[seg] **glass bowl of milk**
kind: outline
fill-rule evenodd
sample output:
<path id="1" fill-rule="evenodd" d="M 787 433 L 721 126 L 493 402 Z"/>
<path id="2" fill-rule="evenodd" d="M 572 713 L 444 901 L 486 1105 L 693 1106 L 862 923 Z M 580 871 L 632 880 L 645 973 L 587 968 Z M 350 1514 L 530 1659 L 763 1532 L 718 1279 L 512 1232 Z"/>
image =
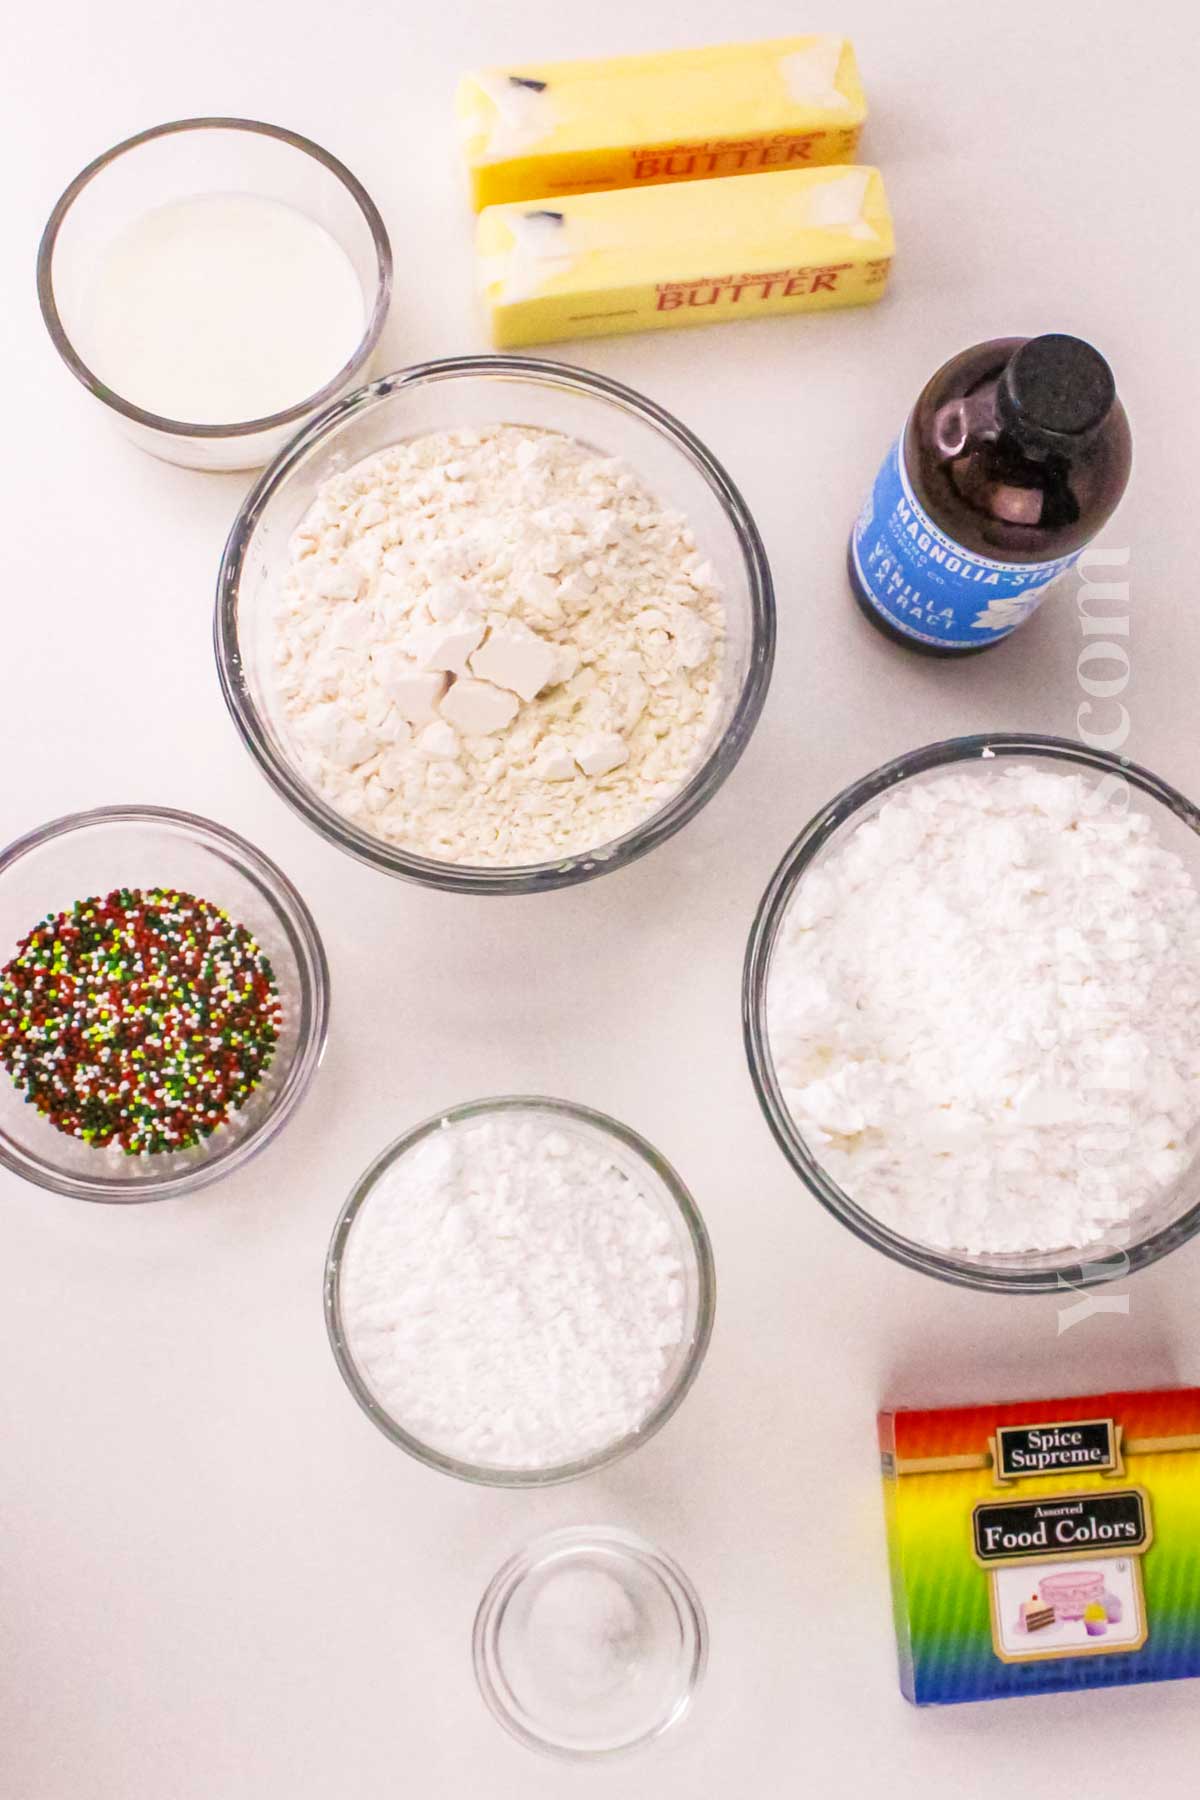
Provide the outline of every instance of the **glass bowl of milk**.
<path id="1" fill-rule="evenodd" d="M 298 134 L 257 121 L 200 117 L 169 123 L 128 138 L 88 165 L 65 190 L 49 218 L 38 253 L 38 288 L 42 313 L 54 344 L 71 371 L 142 448 L 173 463 L 212 470 L 251 469 L 267 463 L 310 415 L 366 378 L 391 299 L 392 257 L 383 219 L 361 183 L 329 153 Z"/>

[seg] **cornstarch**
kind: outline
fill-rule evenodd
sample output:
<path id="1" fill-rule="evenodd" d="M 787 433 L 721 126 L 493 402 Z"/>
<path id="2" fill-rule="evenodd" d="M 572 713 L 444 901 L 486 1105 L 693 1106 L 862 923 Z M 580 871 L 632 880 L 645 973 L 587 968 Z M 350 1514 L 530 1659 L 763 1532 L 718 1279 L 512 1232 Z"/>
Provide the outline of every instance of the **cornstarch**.
<path id="1" fill-rule="evenodd" d="M 349 1350 L 377 1400 L 398 1424 L 431 1448 L 469 1462 L 515 1468 L 554 1467 L 608 1446 L 639 1427 L 663 1392 L 685 1325 L 685 1276 L 663 1208 L 598 1145 L 543 1118 L 503 1114 L 453 1123 L 422 1139 L 382 1176 L 354 1222 L 341 1274 L 342 1312 Z"/>

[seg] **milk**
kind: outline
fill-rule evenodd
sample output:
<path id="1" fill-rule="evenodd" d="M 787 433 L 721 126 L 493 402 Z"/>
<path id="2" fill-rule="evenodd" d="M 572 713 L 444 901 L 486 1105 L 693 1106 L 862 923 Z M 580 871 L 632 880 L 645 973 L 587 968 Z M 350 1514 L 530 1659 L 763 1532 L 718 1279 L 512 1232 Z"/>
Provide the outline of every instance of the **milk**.
<path id="1" fill-rule="evenodd" d="M 192 424 L 234 424 L 265 417 L 300 404 L 326 385 L 352 356 L 364 333 L 365 305 L 361 284 L 345 251 L 321 225 L 283 202 L 233 191 L 194 196 L 160 206 L 135 219 L 113 241 L 98 265 L 88 310 L 84 352 L 93 372 L 120 397 L 162 417 Z"/>

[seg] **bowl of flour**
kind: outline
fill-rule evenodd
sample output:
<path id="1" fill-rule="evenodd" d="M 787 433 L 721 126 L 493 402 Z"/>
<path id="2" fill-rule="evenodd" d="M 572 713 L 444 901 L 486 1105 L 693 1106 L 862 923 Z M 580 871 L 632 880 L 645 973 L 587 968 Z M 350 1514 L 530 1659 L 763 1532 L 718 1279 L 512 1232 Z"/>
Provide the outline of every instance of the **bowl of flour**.
<path id="1" fill-rule="evenodd" d="M 725 471 L 687 429 L 643 396 L 589 372 L 521 358 L 471 357 L 419 366 L 375 383 L 331 408 L 293 441 L 249 497 L 225 548 L 218 593 L 215 648 L 226 702 L 249 750 L 281 795 L 322 835 L 371 866 L 433 886 L 475 893 L 527 892 L 578 882 L 624 864 L 668 838 L 707 802 L 738 759 L 762 709 L 774 651 L 774 604 L 768 566 L 754 522 Z"/>
<path id="2" fill-rule="evenodd" d="M 768 887 L 751 935 L 744 975 L 744 1028 L 752 1077 L 775 1139 L 813 1194 L 858 1235 L 903 1263 L 955 1282 L 1000 1291 L 1050 1291 L 1101 1283 L 1153 1262 L 1200 1229 L 1200 812 L 1150 772 L 1060 738 L 995 734 L 928 746 L 879 769 L 826 806 L 793 844 Z"/>
<path id="3" fill-rule="evenodd" d="M 648 1440 L 675 1412 L 701 1368 L 715 1310 L 715 1277 L 707 1232 L 693 1200 L 671 1167 L 635 1131 L 589 1109 L 545 1098 L 505 1097 L 464 1104 L 426 1121 L 391 1144 L 363 1174 L 337 1220 L 326 1266 L 325 1305 L 330 1342 L 342 1376 L 361 1407 L 388 1437 L 427 1465 L 470 1481 L 497 1486 L 533 1486 L 564 1482 L 614 1461 Z"/>

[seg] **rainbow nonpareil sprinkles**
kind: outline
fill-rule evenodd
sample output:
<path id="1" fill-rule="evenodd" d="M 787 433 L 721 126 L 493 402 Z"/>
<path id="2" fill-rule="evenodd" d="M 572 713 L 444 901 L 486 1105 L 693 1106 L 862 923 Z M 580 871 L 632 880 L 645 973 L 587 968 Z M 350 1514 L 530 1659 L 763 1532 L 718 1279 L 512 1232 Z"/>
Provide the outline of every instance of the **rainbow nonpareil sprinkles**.
<path id="1" fill-rule="evenodd" d="M 278 1044 L 283 1010 L 270 963 L 249 931 L 206 900 L 172 889 L 123 889 L 81 901 L 35 926 L 0 973 L 0 1061 L 27 1098 L 57 1129 L 99 1148 L 115 1146 L 128 1155 L 152 1155 L 192 1148 L 227 1122 L 258 1087 Z"/>

